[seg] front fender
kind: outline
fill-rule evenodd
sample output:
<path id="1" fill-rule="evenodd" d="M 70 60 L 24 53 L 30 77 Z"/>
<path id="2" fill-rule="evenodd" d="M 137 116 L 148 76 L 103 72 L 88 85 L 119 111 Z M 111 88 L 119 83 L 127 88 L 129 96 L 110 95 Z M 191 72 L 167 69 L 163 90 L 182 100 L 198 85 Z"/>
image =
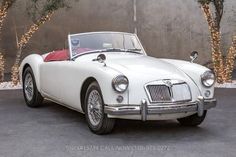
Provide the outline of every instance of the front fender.
<path id="1" fill-rule="evenodd" d="M 26 65 L 30 66 L 33 72 L 35 79 L 37 87 L 37 88 L 40 92 L 41 87 L 40 89 L 40 82 L 39 78 L 40 73 L 39 71 L 40 65 L 44 62 L 42 56 L 41 56 L 37 54 L 32 54 L 28 56 L 22 61 L 22 62 L 20 66 L 19 74 L 21 85 L 22 83 L 22 81 L 23 71 Z"/>
<path id="2" fill-rule="evenodd" d="M 87 70 L 83 70 L 86 71 L 90 71 L 90 75 L 88 76 L 95 78 L 100 86 L 103 97 L 104 103 L 107 104 L 111 105 L 122 104 L 128 104 L 129 102 L 129 98 L 128 96 L 129 90 L 123 93 L 117 93 L 112 87 L 112 80 L 117 76 L 122 74 L 122 73 L 108 66 L 103 66 L 102 64 L 98 63 L 99 64 L 94 64 L 94 68 L 91 68 L 91 67 Z M 122 103 L 118 103 L 116 99 L 117 99 L 118 96 L 123 96 L 124 99 Z M 91 70 L 92 69 L 94 70 Z"/>
<path id="3" fill-rule="evenodd" d="M 206 87 L 202 85 L 201 80 L 201 75 L 206 71 L 211 70 L 207 68 L 198 64 L 192 63 L 185 61 L 169 59 L 161 59 L 175 66 L 179 69 L 183 71 L 189 78 L 193 80 L 193 81 L 199 89 L 199 90 L 201 94 L 204 98 L 209 99 L 214 97 L 214 86 L 213 86 L 210 88 L 206 88 Z M 211 93 L 211 95 L 210 96 L 206 98 L 204 94 L 208 89 Z"/>

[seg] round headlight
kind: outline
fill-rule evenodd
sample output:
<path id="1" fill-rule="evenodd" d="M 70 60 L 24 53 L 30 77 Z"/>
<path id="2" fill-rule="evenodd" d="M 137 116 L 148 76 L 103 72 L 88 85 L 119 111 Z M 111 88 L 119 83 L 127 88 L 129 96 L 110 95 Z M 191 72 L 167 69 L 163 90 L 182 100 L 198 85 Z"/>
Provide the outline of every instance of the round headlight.
<path id="1" fill-rule="evenodd" d="M 212 71 L 208 71 L 204 72 L 201 76 L 201 81 L 204 86 L 208 88 L 214 85 L 215 81 L 215 76 Z"/>
<path id="2" fill-rule="evenodd" d="M 120 93 L 122 93 L 126 91 L 128 87 L 129 82 L 127 78 L 128 77 L 122 76 L 124 75 L 120 75 L 116 77 L 112 80 L 112 86 L 114 90 Z"/>

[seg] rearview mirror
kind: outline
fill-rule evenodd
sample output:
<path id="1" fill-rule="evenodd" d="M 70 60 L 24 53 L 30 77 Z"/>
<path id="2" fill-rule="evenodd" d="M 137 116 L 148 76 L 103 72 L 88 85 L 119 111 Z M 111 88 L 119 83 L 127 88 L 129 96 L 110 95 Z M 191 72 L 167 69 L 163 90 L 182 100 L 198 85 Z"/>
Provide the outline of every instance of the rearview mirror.
<path id="1" fill-rule="evenodd" d="M 193 53 L 192 51 L 190 55 L 191 63 L 195 62 L 193 61 L 196 60 L 198 57 L 198 52 L 197 51 L 193 51 Z"/>

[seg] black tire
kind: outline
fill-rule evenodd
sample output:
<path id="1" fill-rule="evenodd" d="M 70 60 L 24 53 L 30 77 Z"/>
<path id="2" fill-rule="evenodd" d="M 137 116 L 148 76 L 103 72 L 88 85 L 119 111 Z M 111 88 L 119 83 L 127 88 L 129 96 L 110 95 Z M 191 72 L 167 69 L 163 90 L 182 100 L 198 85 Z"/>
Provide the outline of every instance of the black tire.
<path id="1" fill-rule="evenodd" d="M 107 116 L 108 115 L 104 113 L 104 103 L 101 91 L 99 86 L 97 82 L 92 82 L 89 86 L 86 93 L 85 98 L 85 104 L 84 102 L 85 108 L 85 112 L 86 120 L 88 124 L 88 126 L 92 132 L 99 135 L 106 134 L 110 133 L 113 129 L 115 124 L 115 119 L 108 118 Z M 88 114 L 89 114 L 88 103 L 89 96 L 92 91 L 97 91 L 99 94 L 101 99 L 100 99 L 102 103 L 101 110 L 101 117 L 97 125 L 93 125 L 91 121 L 91 119 Z"/>
<path id="2" fill-rule="evenodd" d="M 207 112 L 208 111 L 204 111 L 203 115 L 199 117 L 197 113 L 193 115 L 186 117 L 178 119 L 179 123 L 184 126 L 197 126 L 201 124 L 204 120 L 206 116 Z"/>
<path id="3" fill-rule="evenodd" d="M 36 107 L 42 106 L 41 105 L 42 103 L 44 98 L 42 97 L 37 88 L 34 75 L 32 70 L 31 67 L 28 67 L 24 70 L 22 79 L 23 85 L 23 93 L 25 101 L 27 106 L 35 108 Z M 25 82 L 27 80 L 25 80 L 27 76 L 31 76 L 32 80 L 33 92 L 32 91 L 33 95 L 32 93 L 32 99 L 30 99 L 28 98 L 26 92 L 28 92 L 24 89 L 26 89 Z"/>

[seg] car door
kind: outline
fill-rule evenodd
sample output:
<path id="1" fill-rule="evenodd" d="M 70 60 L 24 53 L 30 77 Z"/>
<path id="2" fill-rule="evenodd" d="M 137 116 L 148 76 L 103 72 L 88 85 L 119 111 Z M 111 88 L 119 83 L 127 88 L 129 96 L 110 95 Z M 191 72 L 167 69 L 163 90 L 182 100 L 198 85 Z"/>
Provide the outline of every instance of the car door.
<path id="1" fill-rule="evenodd" d="M 40 70 L 40 83 L 41 89 L 44 94 L 45 95 L 50 98 L 57 101 L 61 101 L 62 92 L 63 92 L 61 87 L 64 81 L 63 80 L 63 65 L 70 61 L 53 61 L 51 62 L 46 62 L 46 63 L 41 65 Z"/>
<path id="2" fill-rule="evenodd" d="M 85 74 L 78 72 L 80 71 L 78 67 L 77 66 L 76 62 L 67 60 L 68 61 L 55 61 L 46 63 L 41 66 L 41 79 L 41 88 L 44 94 L 45 95 L 50 98 L 64 105 L 74 108 L 78 110 L 81 110 L 80 99 L 80 90 L 83 82 L 83 78 L 85 78 Z M 82 65 L 81 68 L 83 68 Z"/>

